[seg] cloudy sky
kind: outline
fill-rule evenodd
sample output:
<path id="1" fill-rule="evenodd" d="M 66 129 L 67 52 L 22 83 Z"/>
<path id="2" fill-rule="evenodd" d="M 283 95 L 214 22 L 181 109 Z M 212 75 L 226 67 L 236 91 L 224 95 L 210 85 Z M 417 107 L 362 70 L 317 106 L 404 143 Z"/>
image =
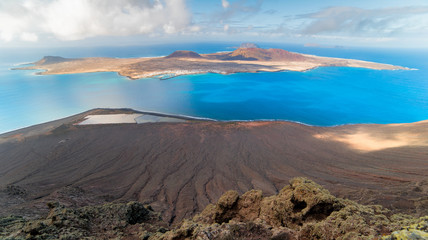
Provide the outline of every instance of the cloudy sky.
<path id="1" fill-rule="evenodd" d="M 27 46 L 69 46 L 92 45 L 142 45 L 162 42 L 211 41 L 243 41 L 297 43 L 303 44 L 310 43 L 323 45 L 368 46 L 428 48 L 428 26 L 428 0 L 361 0 L 357 1 L 345 0 L 281 0 L 108 0 L 0 0 L 0 47 Z"/>

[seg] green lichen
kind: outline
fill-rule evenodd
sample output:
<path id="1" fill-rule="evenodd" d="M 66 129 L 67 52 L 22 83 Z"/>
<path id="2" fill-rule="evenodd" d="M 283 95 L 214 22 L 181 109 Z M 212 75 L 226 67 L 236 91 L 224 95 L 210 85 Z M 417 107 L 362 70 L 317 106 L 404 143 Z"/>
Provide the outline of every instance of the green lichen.
<path id="1" fill-rule="evenodd" d="M 425 217 L 421 218 L 420 218 L 418 223 L 413 224 L 409 226 L 405 227 L 398 231 L 395 231 L 389 236 L 384 237 L 381 239 L 386 240 L 423 240 L 428 239 L 428 216 Z"/>

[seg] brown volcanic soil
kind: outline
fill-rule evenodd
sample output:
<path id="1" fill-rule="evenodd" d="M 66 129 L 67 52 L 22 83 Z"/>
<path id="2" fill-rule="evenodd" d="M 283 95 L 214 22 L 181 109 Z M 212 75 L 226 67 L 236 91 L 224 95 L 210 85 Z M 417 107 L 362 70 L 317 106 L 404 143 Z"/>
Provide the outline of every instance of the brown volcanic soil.
<path id="1" fill-rule="evenodd" d="M 423 141 L 419 144 L 408 143 L 389 148 L 384 146 L 375 150 L 358 148 L 343 139 L 368 130 L 374 133 L 372 139 L 386 138 L 391 133 L 394 137 L 414 133 L 412 138 L 427 138 L 428 122 L 398 125 L 359 125 L 328 128 L 313 127 L 287 122 L 221 122 L 193 121 L 185 123 L 164 123 L 93 125 L 80 126 L 69 124 L 78 120 L 74 117 L 49 124 L 30 128 L 32 134 L 26 134 L 26 129 L 0 136 L 0 216 L 12 213 L 31 215 L 46 210 L 46 201 L 58 200 L 67 205 L 80 206 L 116 200 L 121 201 L 137 200 L 146 203 L 151 203 L 155 210 L 163 211 L 164 219 L 175 222 L 202 210 L 209 203 L 215 202 L 225 191 L 232 189 L 242 193 L 251 189 L 261 189 L 267 195 L 276 194 L 292 177 L 305 176 L 320 183 L 336 195 L 356 200 L 360 203 L 376 203 L 397 211 L 428 215 L 428 148 Z"/>

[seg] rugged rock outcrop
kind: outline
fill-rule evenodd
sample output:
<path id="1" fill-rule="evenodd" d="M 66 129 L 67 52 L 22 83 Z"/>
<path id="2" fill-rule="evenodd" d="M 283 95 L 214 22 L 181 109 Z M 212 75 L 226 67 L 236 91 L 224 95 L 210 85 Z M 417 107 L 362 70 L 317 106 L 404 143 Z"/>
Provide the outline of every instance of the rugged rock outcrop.
<path id="1" fill-rule="evenodd" d="M 58 203 L 49 203 L 50 212 L 45 219 L 37 220 L 27 220 L 21 217 L 11 216 L 0 219 L 0 239 L 114 239 L 138 239 L 146 230 L 154 232 L 159 231 L 165 232 L 166 225 L 161 220 L 160 216 L 152 210 L 150 206 L 144 206 L 138 202 L 131 202 L 127 203 L 108 204 L 95 206 L 90 206 L 76 209 L 66 208 Z"/>
<path id="2" fill-rule="evenodd" d="M 180 227 L 165 234 L 159 239 L 373 239 L 378 238 L 410 223 L 415 223 L 417 220 L 408 215 L 394 214 L 390 211 L 377 205 L 371 205 L 367 206 L 358 204 L 352 201 L 334 197 L 328 191 L 312 181 L 304 178 L 295 178 L 290 181 L 290 185 L 282 189 L 278 195 L 263 197 L 260 191 L 252 190 L 240 196 L 234 191 L 226 192 L 215 205 L 208 205 L 202 213 L 194 217 L 192 221 L 185 221 Z"/>
<path id="3" fill-rule="evenodd" d="M 408 215 L 394 214 L 389 210 L 377 205 L 361 205 L 349 200 L 334 197 L 328 191 L 312 181 L 304 178 L 295 178 L 275 196 L 264 197 L 261 191 L 252 190 L 240 196 L 236 191 L 229 191 L 219 198 L 218 203 L 208 205 L 203 212 L 195 216 L 190 220 L 185 220 L 171 230 L 150 207 L 137 202 L 110 204 L 74 209 L 66 208 L 57 203 L 49 203 L 50 211 L 47 217 L 42 220 L 26 220 L 21 217 L 9 217 L 0 219 L 0 238 L 5 239 L 139 239 L 151 240 L 207 239 L 269 239 L 273 240 L 292 239 L 379 239 L 384 235 L 383 239 L 424 239 L 428 233 L 428 217 L 416 219 Z M 399 231 L 400 226 L 412 225 Z"/>

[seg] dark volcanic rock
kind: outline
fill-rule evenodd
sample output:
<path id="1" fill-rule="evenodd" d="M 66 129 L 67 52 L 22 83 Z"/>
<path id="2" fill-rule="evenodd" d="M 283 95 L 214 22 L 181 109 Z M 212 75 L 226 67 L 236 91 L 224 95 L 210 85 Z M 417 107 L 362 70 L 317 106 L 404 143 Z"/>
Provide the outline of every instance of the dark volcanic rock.
<path id="1" fill-rule="evenodd" d="M 130 202 L 132 203 L 128 203 L 127 208 L 126 216 L 127 220 L 128 223 L 131 224 L 141 223 L 149 218 L 149 210 L 147 209 L 142 205 L 137 202 Z"/>
<path id="2" fill-rule="evenodd" d="M 26 190 L 19 186 L 13 185 L 8 185 L 6 189 L 6 193 L 7 191 L 8 195 L 15 196 L 25 196 L 26 194 Z"/>

